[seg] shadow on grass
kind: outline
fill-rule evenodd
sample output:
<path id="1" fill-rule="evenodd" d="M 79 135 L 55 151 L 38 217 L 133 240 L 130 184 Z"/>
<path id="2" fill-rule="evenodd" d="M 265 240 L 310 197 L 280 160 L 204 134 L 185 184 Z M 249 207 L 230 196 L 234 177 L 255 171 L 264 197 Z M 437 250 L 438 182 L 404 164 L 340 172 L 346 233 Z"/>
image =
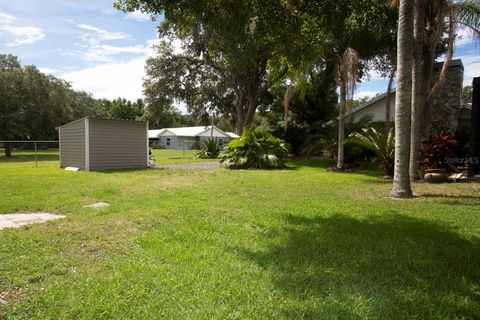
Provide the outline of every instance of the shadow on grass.
<path id="1" fill-rule="evenodd" d="M 114 169 L 96 170 L 92 170 L 92 172 L 107 174 L 122 173 L 142 172 L 153 171 L 157 169 L 150 167 L 143 167 L 141 168 L 130 168 Z"/>
<path id="2" fill-rule="evenodd" d="M 480 195 L 460 195 L 444 194 L 440 194 L 442 193 L 436 194 L 426 193 L 421 195 L 422 197 L 431 198 L 443 198 L 454 199 L 469 200 L 467 199 L 474 200 L 479 200 L 480 202 Z"/>
<path id="3" fill-rule="evenodd" d="M 442 204 L 457 206 L 461 205 L 462 206 L 467 206 L 471 207 L 476 208 L 480 207 L 480 195 L 472 195 L 468 194 L 462 195 L 458 195 L 438 193 L 439 194 L 424 193 L 419 196 L 432 199 L 436 202 Z"/>
<path id="4" fill-rule="evenodd" d="M 234 252 L 257 264 L 269 274 L 274 285 L 284 299 L 284 303 L 279 306 L 287 318 L 323 319 L 328 318 L 383 318 L 387 319 L 410 318 L 480 318 L 480 242 L 478 238 L 467 240 L 441 225 L 392 213 L 389 217 L 369 217 L 361 220 L 342 215 L 314 218 L 292 215 L 286 217 L 286 228 L 272 230 L 268 233 L 266 250 L 251 250 L 243 248 L 233 248 Z"/>
<path id="5" fill-rule="evenodd" d="M 323 160 L 305 159 L 296 159 L 288 162 L 294 169 L 302 168 L 303 167 L 325 169 L 326 171 L 328 167 L 336 166 L 336 162 L 333 160 L 329 160 L 321 159 Z M 359 163 L 360 169 L 349 172 L 334 172 L 340 174 L 356 174 L 365 175 L 371 177 L 382 177 L 383 175 L 382 171 L 379 169 L 377 164 L 371 162 L 363 161 Z"/>

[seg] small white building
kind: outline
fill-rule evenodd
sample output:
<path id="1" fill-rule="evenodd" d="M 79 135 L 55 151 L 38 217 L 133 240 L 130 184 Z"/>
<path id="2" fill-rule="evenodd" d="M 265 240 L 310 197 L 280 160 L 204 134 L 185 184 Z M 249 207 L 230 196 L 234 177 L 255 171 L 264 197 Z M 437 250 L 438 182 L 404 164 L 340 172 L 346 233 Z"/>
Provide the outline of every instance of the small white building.
<path id="1" fill-rule="evenodd" d="M 201 147 L 204 141 L 206 141 L 210 138 L 216 139 L 222 143 L 225 144 L 231 140 L 239 136 L 231 132 L 225 132 L 217 127 L 215 126 L 198 126 L 196 127 L 164 128 L 164 129 L 149 130 L 149 137 L 150 143 L 157 143 L 167 149 L 192 149 L 196 147 Z"/>

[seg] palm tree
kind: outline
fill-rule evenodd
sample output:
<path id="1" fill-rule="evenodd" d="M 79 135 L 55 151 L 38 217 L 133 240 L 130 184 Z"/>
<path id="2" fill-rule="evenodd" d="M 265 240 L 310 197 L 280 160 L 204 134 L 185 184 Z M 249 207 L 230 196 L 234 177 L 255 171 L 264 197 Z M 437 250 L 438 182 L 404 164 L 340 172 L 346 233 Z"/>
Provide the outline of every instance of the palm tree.
<path id="1" fill-rule="evenodd" d="M 347 109 L 347 99 L 352 99 L 356 84 L 358 70 L 359 56 L 357 51 L 350 47 L 347 47 L 337 58 L 338 79 L 340 90 L 339 121 L 338 119 L 338 139 L 337 168 L 342 169 L 344 166 L 344 149 L 345 127 L 345 116 Z"/>
<path id="2" fill-rule="evenodd" d="M 412 80 L 413 42 L 414 0 L 400 0 L 399 13 L 399 19 L 397 39 L 397 94 L 395 110 L 395 159 L 393 187 L 390 195 L 393 198 L 408 198 L 412 197 L 409 175 L 410 132 L 411 120 Z"/>
<path id="3" fill-rule="evenodd" d="M 429 125 L 431 117 L 432 100 L 445 83 L 452 58 L 456 34 L 456 31 L 459 27 L 469 29 L 476 37 L 480 37 L 480 0 L 465 0 L 456 2 L 452 0 L 427 0 L 426 5 L 421 6 L 421 0 L 417 0 L 415 21 L 425 21 L 425 25 L 416 22 L 415 29 L 416 34 L 415 37 L 416 41 L 415 50 L 420 51 L 418 42 L 421 35 L 419 34 L 420 28 L 424 31 L 424 51 L 423 56 L 416 52 L 415 57 L 416 62 L 422 57 L 423 68 L 422 73 L 418 73 L 419 62 L 414 63 L 414 93 L 412 109 L 411 145 L 410 158 L 410 176 L 411 180 L 417 179 L 417 157 L 421 142 L 421 138 L 425 130 Z M 432 75 L 437 46 L 442 40 L 446 28 L 448 34 L 446 56 L 438 79 L 435 84 L 432 84 Z"/>
<path id="4" fill-rule="evenodd" d="M 414 29 L 414 61 L 412 71 L 412 88 L 411 127 L 410 140 L 411 138 L 409 172 L 411 182 L 416 180 L 417 172 L 417 154 L 420 148 L 421 136 L 422 133 L 420 124 L 421 120 L 421 113 L 424 107 L 425 100 L 424 91 L 424 83 L 422 80 L 422 68 L 423 56 L 424 34 L 425 5 L 424 0 L 415 0 Z"/>

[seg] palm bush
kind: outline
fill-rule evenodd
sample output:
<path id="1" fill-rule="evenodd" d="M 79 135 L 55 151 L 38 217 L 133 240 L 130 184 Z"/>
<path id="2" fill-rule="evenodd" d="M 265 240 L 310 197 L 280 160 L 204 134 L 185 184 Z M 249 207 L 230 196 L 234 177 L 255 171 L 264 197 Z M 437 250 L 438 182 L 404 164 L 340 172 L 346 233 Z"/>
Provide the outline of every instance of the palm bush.
<path id="1" fill-rule="evenodd" d="M 222 148 L 223 143 L 215 138 L 209 138 L 209 139 L 203 142 L 203 147 L 197 152 L 196 156 L 197 158 L 206 159 L 213 159 L 218 158 L 220 152 Z"/>
<path id="2" fill-rule="evenodd" d="M 392 129 L 387 133 L 381 130 L 376 130 L 374 127 L 362 128 L 362 132 L 352 132 L 344 142 L 348 144 L 356 144 L 374 152 L 374 153 L 379 164 L 385 175 L 389 176 L 393 175 L 394 165 L 394 150 L 395 146 L 393 130 Z"/>
<path id="3" fill-rule="evenodd" d="M 288 153 L 288 145 L 282 140 L 275 137 L 266 131 L 258 130 L 244 129 L 242 136 L 231 141 L 220 153 L 221 162 L 225 164 L 227 168 L 236 169 L 266 169 L 281 168 L 285 166 L 285 159 Z"/>

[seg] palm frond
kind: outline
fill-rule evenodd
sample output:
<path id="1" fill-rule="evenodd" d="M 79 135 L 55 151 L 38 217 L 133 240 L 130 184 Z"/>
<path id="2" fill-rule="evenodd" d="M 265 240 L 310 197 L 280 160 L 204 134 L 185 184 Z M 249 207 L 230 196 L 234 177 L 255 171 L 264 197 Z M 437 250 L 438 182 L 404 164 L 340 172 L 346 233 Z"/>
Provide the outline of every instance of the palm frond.
<path id="1" fill-rule="evenodd" d="M 354 48 L 348 47 L 343 53 L 340 58 L 339 71 L 340 81 L 345 84 L 347 100 L 352 99 L 356 88 L 356 83 L 358 72 L 359 58 L 359 54 Z M 347 113 L 350 113 L 351 105 L 347 104 L 346 108 L 348 108 Z"/>
<path id="2" fill-rule="evenodd" d="M 395 144 L 393 130 L 391 129 L 387 134 L 382 130 L 379 131 L 372 127 L 370 127 L 361 129 L 362 132 L 352 132 L 345 140 L 345 144 L 356 144 L 361 146 L 374 152 L 380 164 L 380 167 L 384 170 L 386 175 L 390 175 L 393 169 L 394 155 Z"/>
<path id="3" fill-rule="evenodd" d="M 476 40 L 480 40 L 480 0 L 465 0 L 463 1 L 456 2 L 452 5 L 452 9 L 455 15 L 455 19 L 457 24 L 463 27 L 472 32 Z"/>

